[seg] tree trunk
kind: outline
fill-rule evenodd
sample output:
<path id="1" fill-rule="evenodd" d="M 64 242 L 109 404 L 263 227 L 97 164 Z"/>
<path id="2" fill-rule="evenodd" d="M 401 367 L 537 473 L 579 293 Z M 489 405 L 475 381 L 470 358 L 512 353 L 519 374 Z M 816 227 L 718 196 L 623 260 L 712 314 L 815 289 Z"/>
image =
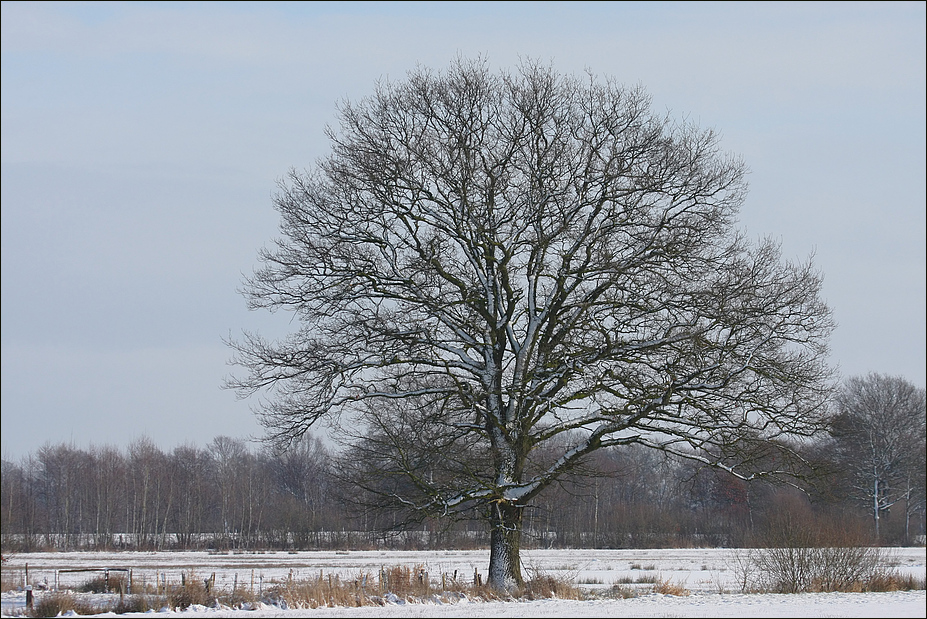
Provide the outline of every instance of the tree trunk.
<path id="1" fill-rule="evenodd" d="M 490 507 L 491 538 L 490 543 L 490 559 L 488 584 L 496 590 L 508 592 L 525 584 L 521 574 L 520 555 L 520 546 L 522 529 L 523 507 L 504 500 L 499 500 L 492 503 Z"/>
<path id="2" fill-rule="evenodd" d="M 874 521 L 876 542 L 880 542 L 880 516 L 879 493 L 879 480 L 877 476 L 873 483 L 873 499 Z"/>

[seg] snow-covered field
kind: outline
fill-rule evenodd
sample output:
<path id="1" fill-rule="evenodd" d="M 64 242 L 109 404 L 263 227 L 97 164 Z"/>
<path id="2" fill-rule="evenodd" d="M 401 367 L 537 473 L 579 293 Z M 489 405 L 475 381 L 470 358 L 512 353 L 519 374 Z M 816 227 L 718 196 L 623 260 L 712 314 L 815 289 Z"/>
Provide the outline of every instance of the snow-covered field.
<path id="1" fill-rule="evenodd" d="M 883 593 L 765 594 L 742 594 L 737 579 L 741 572 L 737 566 L 745 551 L 726 549 L 662 549 L 658 550 L 524 550 L 522 559 L 527 575 L 538 572 L 568 579 L 581 588 L 604 590 L 616 584 L 640 588 L 642 594 L 637 597 L 580 601 L 552 599 L 528 602 L 459 602 L 451 604 L 388 604 L 383 607 L 292 609 L 265 606 L 252 610 L 192 607 L 183 612 L 162 610 L 157 616 L 237 617 L 741 617 L 927 617 L 927 598 L 924 591 Z M 86 581 L 100 573 L 63 571 L 92 568 L 131 569 L 133 583 L 153 584 L 159 579 L 178 584 L 182 574 L 203 579 L 214 575 L 217 589 L 245 588 L 258 594 L 273 581 L 314 578 L 321 574 L 353 579 L 362 573 L 376 575 L 383 566 L 422 566 L 435 583 L 455 575 L 460 582 L 472 582 L 476 572 L 485 579 L 489 556 L 486 550 L 470 551 L 417 551 L 284 552 L 216 554 L 203 552 L 77 552 L 31 553 L 10 556 L 3 568 L 5 580 L 24 578 L 27 565 L 29 582 L 34 585 L 36 599 L 56 587 L 62 591 Z M 887 566 L 900 574 L 924 578 L 927 562 L 925 548 L 886 549 Z M 3 594 L 2 616 L 18 615 L 25 604 L 25 591 Z M 677 585 L 689 595 L 666 595 L 651 593 L 653 580 Z"/>

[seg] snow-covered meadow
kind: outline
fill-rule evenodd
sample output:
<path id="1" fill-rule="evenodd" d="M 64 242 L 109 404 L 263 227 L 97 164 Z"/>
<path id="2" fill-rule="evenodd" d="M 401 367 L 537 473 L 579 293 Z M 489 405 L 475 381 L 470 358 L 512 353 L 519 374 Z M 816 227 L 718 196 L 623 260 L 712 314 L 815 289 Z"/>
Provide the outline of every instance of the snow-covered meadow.
<path id="1" fill-rule="evenodd" d="M 581 588 L 604 591 L 618 585 L 640 588 L 641 594 L 632 598 L 604 597 L 583 601 L 550 599 L 525 602 L 472 602 L 465 600 L 450 604 L 389 603 L 383 606 L 288 609 L 265 605 L 248 610 L 194 606 L 184 611 L 159 611 L 158 616 L 235 617 L 627 617 L 926 617 L 927 601 L 924 590 L 886 593 L 743 594 L 738 579 L 744 575 L 739 566 L 746 551 L 727 549 L 660 549 L 656 550 L 524 550 L 522 559 L 527 574 L 540 573 L 565 578 Z M 434 583 L 455 576 L 461 582 L 472 582 L 475 574 L 486 575 L 489 551 L 387 551 L 223 553 L 192 552 L 58 552 L 12 555 L 3 566 L 5 580 L 25 578 L 26 568 L 36 599 L 54 589 L 67 590 L 101 573 L 68 571 L 82 569 L 130 569 L 135 584 L 152 584 L 161 580 L 179 584 L 181 577 L 213 578 L 217 589 L 243 588 L 258 594 L 274 581 L 314 578 L 321 574 L 353 579 L 363 572 L 375 576 L 383 567 L 404 566 L 424 568 Z M 922 547 L 885 550 L 886 567 L 899 574 L 924 578 L 927 555 Z M 19 614 L 25 604 L 25 591 L 13 591 L 3 595 L 3 617 Z M 652 594 L 654 580 L 679 586 L 684 595 Z"/>

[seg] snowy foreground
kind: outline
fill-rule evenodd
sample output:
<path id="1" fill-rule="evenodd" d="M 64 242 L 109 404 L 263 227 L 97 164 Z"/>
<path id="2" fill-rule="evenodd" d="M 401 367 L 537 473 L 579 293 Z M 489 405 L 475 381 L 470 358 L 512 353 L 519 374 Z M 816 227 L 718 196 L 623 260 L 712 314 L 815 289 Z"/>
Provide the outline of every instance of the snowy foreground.
<path id="1" fill-rule="evenodd" d="M 927 596 L 924 591 L 880 593 L 768 594 L 741 594 L 737 580 L 740 551 L 727 549 L 663 549 L 657 550 L 523 550 L 523 563 L 528 575 L 537 572 L 570 579 L 577 586 L 592 590 L 605 590 L 617 583 L 658 580 L 679 585 L 688 595 L 666 595 L 647 593 L 648 587 L 640 585 L 642 594 L 634 598 L 581 601 L 551 599 L 526 602 L 470 602 L 466 600 L 451 604 L 401 603 L 355 608 L 284 609 L 265 605 L 249 611 L 193 606 L 182 612 L 165 610 L 155 613 L 128 613 L 120 616 L 197 617 L 205 619 L 224 617 L 490 617 L 927 617 Z M 28 565 L 29 581 L 43 588 L 64 590 L 92 578 L 94 573 L 63 571 L 94 568 L 132 569 L 133 582 L 179 581 L 181 572 L 199 577 L 215 575 L 215 587 L 230 589 L 236 584 L 258 593 L 273 580 L 314 578 L 321 574 L 352 578 L 363 572 L 375 574 L 383 567 L 403 565 L 424 567 L 432 579 L 439 582 L 442 574 L 472 580 L 475 571 L 485 577 L 488 565 L 488 550 L 415 552 L 385 551 L 214 554 L 202 552 L 106 552 L 32 553 L 11 556 L 3 568 L 5 579 L 23 576 Z M 887 568 L 924 578 L 927 558 L 924 547 L 887 550 Z M 2 595 L 2 616 L 20 615 L 25 604 L 25 592 L 19 591 Z M 36 599 L 48 593 L 37 589 Z"/>

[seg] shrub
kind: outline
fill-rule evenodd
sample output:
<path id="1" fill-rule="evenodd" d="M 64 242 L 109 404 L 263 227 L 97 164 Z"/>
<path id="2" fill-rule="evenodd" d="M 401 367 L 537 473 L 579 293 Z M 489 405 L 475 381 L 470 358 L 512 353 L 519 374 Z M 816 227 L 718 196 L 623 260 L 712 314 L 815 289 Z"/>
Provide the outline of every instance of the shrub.
<path id="1" fill-rule="evenodd" d="M 885 555 L 882 549 L 870 545 L 868 537 L 858 529 L 828 522 L 819 522 L 787 512 L 779 518 L 771 522 L 763 539 L 763 547 L 751 550 L 747 561 L 742 558 L 735 561 L 735 567 L 742 590 L 746 591 L 754 578 L 753 586 L 760 590 L 781 593 L 851 591 L 865 591 L 883 581 L 891 581 L 891 574 L 884 572 Z"/>

